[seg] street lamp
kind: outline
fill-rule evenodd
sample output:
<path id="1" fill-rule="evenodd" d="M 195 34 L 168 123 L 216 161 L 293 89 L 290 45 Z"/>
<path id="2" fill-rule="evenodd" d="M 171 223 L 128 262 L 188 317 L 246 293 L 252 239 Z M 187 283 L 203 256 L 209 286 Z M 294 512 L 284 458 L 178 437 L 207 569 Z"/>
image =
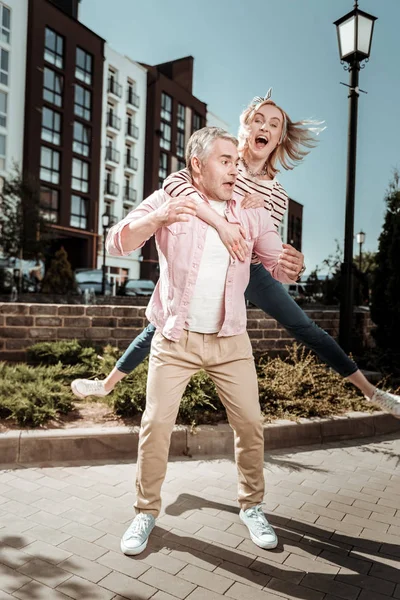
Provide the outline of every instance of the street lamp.
<path id="1" fill-rule="evenodd" d="M 364 244 L 366 235 L 365 234 L 363 231 L 360 231 L 360 232 L 356 234 L 357 243 L 359 244 L 359 270 L 361 273 L 362 267 L 362 245 Z"/>
<path id="2" fill-rule="evenodd" d="M 355 0 L 353 10 L 335 22 L 337 30 L 340 58 L 345 70 L 350 72 L 349 99 L 348 152 L 347 159 L 346 204 L 344 251 L 344 260 L 341 267 L 341 283 L 342 291 L 341 295 L 340 312 L 339 340 L 341 345 L 348 353 L 351 349 L 351 337 L 353 314 L 353 274 L 352 270 L 353 260 L 354 215 L 356 171 L 357 127 L 359 87 L 359 70 L 365 66 L 362 61 L 368 61 L 370 53 L 375 17 L 363 11 L 358 8 L 358 0 Z"/>
<path id="3" fill-rule="evenodd" d="M 110 223 L 110 219 L 109 210 L 107 206 L 105 213 L 102 216 L 103 238 L 103 252 L 102 275 L 102 295 L 104 296 L 106 292 L 106 236 Z"/>

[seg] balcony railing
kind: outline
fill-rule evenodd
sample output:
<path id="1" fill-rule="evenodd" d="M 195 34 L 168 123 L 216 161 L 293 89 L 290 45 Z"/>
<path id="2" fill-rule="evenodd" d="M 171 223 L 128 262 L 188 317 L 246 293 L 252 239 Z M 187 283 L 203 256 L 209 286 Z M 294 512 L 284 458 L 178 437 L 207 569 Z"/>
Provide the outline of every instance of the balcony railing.
<path id="1" fill-rule="evenodd" d="M 108 79 L 108 93 L 112 93 L 118 97 L 122 97 L 122 85 L 121 85 L 114 79 L 110 77 Z"/>
<path id="2" fill-rule="evenodd" d="M 128 154 L 126 154 L 125 159 L 125 166 L 126 168 L 131 169 L 137 171 L 138 167 L 138 159 Z"/>
<path id="3" fill-rule="evenodd" d="M 111 127 L 117 130 L 121 130 L 121 119 L 111 112 L 110 111 L 107 115 L 107 126 Z"/>
<path id="4" fill-rule="evenodd" d="M 118 196 L 119 190 L 119 184 L 118 184 L 111 180 L 107 178 L 106 177 L 104 184 L 105 184 L 104 191 L 105 194 L 111 196 Z"/>
<path id="5" fill-rule="evenodd" d="M 140 100 L 138 95 L 130 89 L 128 87 L 127 94 L 127 103 L 137 108 L 139 108 L 140 104 Z"/>
<path id="6" fill-rule="evenodd" d="M 124 192 L 124 200 L 127 201 L 132 202 L 136 202 L 137 194 L 137 193 L 136 189 L 126 186 L 125 185 Z"/>
<path id="7" fill-rule="evenodd" d="M 131 137 L 137 140 L 139 137 L 139 128 L 131 123 L 129 122 L 127 122 L 126 129 L 126 135 Z"/>
<path id="8" fill-rule="evenodd" d="M 106 149 L 106 160 L 111 161 L 115 163 L 119 163 L 120 161 L 120 152 L 111 146 L 107 146 Z"/>

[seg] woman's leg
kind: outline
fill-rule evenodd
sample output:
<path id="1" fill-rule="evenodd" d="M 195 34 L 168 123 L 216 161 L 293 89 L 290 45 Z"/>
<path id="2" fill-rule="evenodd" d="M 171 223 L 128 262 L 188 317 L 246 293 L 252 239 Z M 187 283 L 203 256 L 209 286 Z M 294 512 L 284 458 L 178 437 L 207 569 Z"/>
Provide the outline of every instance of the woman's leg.
<path id="1" fill-rule="evenodd" d="M 71 383 L 71 387 L 74 394 L 80 398 L 84 398 L 88 396 L 105 396 L 111 392 L 117 383 L 132 371 L 146 358 L 150 351 L 151 342 L 155 332 L 155 327 L 150 323 L 131 343 L 117 362 L 116 365 L 107 377 L 102 381 L 96 381 L 85 379 L 79 379 L 75 380 Z"/>
<path id="2" fill-rule="evenodd" d="M 376 388 L 366 379 L 357 366 L 345 353 L 333 338 L 312 321 L 289 295 L 283 286 L 270 275 L 261 264 L 251 266 L 251 275 L 249 284 L 245 293 L 246 299 L 277 320 L 295 339 L 314 351 L 321 360 L 360 389 L 367 397 L 372 398 Z"/>

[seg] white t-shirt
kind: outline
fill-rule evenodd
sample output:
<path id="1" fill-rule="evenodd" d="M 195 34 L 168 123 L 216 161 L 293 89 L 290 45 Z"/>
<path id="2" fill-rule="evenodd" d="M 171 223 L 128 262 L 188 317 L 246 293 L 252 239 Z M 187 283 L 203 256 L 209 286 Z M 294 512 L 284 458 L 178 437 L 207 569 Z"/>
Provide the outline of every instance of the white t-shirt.
<path id="1" fill-rule="evenodd" d="M 185 329 L 200 333 L 217 333 L 221 328 L 224 318 L 224 301 L 226 277 L 230 259 L 229 253 L 220 238 L 218 232 L 210 225 L 206 234 L 205 242 L 197 279 L 186 322 Z M 211 207 L 223 217 L 227 203 L 223 201 L 210 201 Z"/>

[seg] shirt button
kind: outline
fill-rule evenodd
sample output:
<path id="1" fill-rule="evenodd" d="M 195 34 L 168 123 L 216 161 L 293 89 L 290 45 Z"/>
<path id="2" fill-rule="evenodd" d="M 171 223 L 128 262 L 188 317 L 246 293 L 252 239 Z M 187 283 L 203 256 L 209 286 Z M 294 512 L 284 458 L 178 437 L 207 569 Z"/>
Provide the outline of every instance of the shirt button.
<path id="1" fill-rule="evenodd" d="M 205 229 L 206 227 L 205 223 L 204 225 L 203 223 L 202 228 Z"/>
<path id="2" fill-rule="evenodd" d="M 186 302 L 184 302 L 184 306 L 187 306 L 188 303 Z"/>
<path id="3" fill-rule="evenodd" d="M 198 248 L 201 249 L 202 249 L 202 245 L 198 245 Z"/>

